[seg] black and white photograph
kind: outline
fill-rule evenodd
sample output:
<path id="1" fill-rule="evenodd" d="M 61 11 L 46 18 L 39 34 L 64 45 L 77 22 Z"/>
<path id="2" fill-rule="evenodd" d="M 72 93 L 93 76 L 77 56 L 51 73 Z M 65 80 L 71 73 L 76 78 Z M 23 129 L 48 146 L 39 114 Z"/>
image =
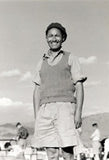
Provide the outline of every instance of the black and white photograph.
<path id="1" fill-rule="evenodd" d="M 0 0 L 0 160 L 109 160 L 109 1 L 107 0 Z"/>

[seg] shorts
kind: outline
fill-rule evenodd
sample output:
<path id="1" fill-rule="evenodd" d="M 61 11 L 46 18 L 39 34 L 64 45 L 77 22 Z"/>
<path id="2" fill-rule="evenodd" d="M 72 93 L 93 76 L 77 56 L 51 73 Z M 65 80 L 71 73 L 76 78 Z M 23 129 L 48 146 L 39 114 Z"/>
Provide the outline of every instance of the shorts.
<path id="1" fill-rule="evenodd" d="M 61 147 L 75 146 L 78 144 L 77 131 L 76 132 L 74 121 L 75 105 L 74 103 L 66 102 L 55 102 L 57 103 L 53 103 L 43 104 L 39 109 L 35 124 L 35 131 L 34 135 L 32 139 L 32 146 L 37 148 L 46 147 Z"/>
<path id="2" fill-rule="evenodd" d="M 99 154 L 100 150 L 100 142 L 98 141 L 93 141 L 92 144 L 93 150 L 93 154 Z"/>

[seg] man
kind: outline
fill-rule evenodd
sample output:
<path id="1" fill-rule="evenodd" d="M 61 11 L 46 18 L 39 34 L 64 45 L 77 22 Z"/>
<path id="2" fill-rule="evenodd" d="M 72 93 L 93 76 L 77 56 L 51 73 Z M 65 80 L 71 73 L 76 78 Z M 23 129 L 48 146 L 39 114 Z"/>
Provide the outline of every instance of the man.
<path id="1" fill-rule="evenodd" d="M 45 147 L 48 155 L 48 160 L 59 160 L 59 148 L 63 149 L 62 150 L 64 160 L 73 160 L 73 147 L 77 145 L 76 129 L 80 127 L 82 123 L 82 117 L 81 119 L 84 95 L 83 82 L 87 79 L 81 75 L 80 70 L 80 66 L 77 58 L 68 52 L 62 50 L 62 43 L 66 40 L 67 36 L 66 29 L 59 23 L 51 23 L 47 28 L 45 33 L 46 35 L 46 40 L 48 44 L 49 48 L 48 52 L 42 58 L 37 67 L 36 75 L 34 80 L 35 86 L 33 97 L 34 113 L 36 121 L 35 126 L 34 141 L 34 145 L 38 148 Z M 74 95 L 76 89 L 76 99 Z"/>
<path id="2" fill-rule="evenodd" d="M 22 125 L 19 121 L 16 125 L 17 129 L 17 139 L 18 143 L 22 148 L 23 149 L 27 148 L 26 147 L 26 143 L 28 142 L 26 142 L 29 135 L 28 130 L 22 126 Z"/>
<path id="3" fill-rule="evenodd" d="M 98 124 L 97 123 L 93 123 L 92 126 L 94 130 L 94 131 L 90 138 L 92 139 L 92 143 L 93 151 L 94 158 L 95 160 L 99 160 L 99 155 L 100 141 L 99 143 L 100 139 L 100 131 L 98 127 Z"/>

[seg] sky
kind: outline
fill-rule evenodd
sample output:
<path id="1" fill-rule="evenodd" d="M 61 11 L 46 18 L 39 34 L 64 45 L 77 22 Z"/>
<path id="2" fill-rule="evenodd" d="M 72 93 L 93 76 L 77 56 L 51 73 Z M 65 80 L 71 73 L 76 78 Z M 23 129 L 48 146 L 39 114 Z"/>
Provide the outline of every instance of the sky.
<path id="1" fill-rule="evenodd" d="M 87 76 L 88 78 L 84 85 L 85 96 L 84 101 L 83 112 L 83 116 L 105 112 L 109 112 L 109 1 L 103 0 L 50 0 L 41 0 L 37 1 L 23 0 L 6 0 L 4 1 L 0 0 L 0 123 L 17 122 L 17 121 L 24 122 L 29 122 L 34 120 L 33 111 L 32 99 L 34 84 L 32 80 L 35 74 L 36 67 L 38 62 L 43 55 L 43 54 L 47 52 L 48 48 L 45 37 L 45 31 L 47 26 L 52 22 L 59 22 L 66 28 L 68 36 L 67 40 L 63 44 L 63 49 L 72 53 L 79 58 L 81 64 L 83 75 Z"/>

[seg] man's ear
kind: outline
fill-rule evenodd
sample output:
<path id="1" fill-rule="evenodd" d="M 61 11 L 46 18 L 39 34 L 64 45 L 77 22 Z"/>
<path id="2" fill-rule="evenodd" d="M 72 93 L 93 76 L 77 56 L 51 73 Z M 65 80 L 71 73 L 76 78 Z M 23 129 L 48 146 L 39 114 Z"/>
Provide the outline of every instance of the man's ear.
<path id="1" fill-rule="evenodd" d="M 65 41 L 65 37 L 63 37 L 62 40 L 63 43 Z"/>

